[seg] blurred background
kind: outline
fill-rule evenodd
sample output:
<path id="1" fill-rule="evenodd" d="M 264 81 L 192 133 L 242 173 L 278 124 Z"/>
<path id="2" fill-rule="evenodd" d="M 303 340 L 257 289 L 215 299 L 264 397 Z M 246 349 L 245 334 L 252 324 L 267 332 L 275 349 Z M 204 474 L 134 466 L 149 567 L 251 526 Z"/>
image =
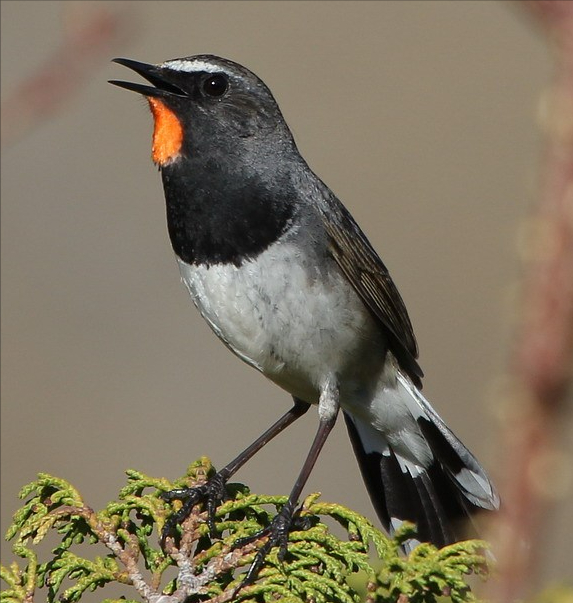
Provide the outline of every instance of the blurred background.
<path id="1" fill-rule="evenodd" d="M 160 178 L 150 159 L 151 118 L 143 99 L 107 84 L 105 80 L 135 77 L 109 60 L 119 55 L 151 63 L 199 53 L 215 53 L 242 63 L 259 75 L 273 91 L 308 163 L 350 209 L 386 263 L 406 302 L 419 342 L 427 398 L 495 477 L 505 453 L 498 439 L 501 416 L 494 395 L 511 349 L 515 291 L 520 270 L 517 248 L 524 221 L 536 198 L 542 139 L 535 122 L 540 96 L 550 81 L 552 68 L 544 39 L 517 3 L 484 1 L 286 2 L 103 2 L 3 1 L 1 5 L 2 99 L 2 532 L 18 506 L 17 491 L 41 470 L 70 480 L 96 509 L 112 498 L 125 481 L 124 470 L 131 467 L 155 476 L 178 477 L 200 455 L 209 455 L 217 466 L 224 465 L 291 405 L 288 396 L 230 354 L 201 320 L 181 283 L 167 236 Z M 310 413 L 254 458 L 236 477 L 261 493 L 289 493 L 314 434 L 317 414 Z M 374 518 L 342 421 L 327 444 L 307 487 Z M 573 505 L 565 487 L 548 524 L 542 576 L 548 582 L 570 576 Z M 571 447 L 571 423 L 564 425 L 564 440 Z M 10 546 L 2 543 L 3 560 L 10 561 Z"/>

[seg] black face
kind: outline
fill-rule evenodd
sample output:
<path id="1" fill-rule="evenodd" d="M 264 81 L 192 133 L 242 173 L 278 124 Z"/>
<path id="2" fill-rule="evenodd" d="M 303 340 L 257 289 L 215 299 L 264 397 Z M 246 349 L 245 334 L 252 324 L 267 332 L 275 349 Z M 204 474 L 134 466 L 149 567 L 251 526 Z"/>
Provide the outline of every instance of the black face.
<path id="1" fill-rule="evenodd" d="M 271 93 L 262 81 L 245 68 L 230 61 L 207 55 L 169 61 L 158 66 L 145 64 L 126 59 L 115 59 L 119 63 L 132 69 L 149 81 L 152 85 L 113 81 L 117 85 L 144 95 L 149 99 L 156 122 L 154 136 L 165 142 L 172 125 L 181 143 L 165 161 L 157 161 L 161 169 L 167 205 L 167 219 L 171 241 L 176 254 L 187 263 L 212 263 L 231 262 L 237 264 L 257 255 L 276 240 L 284 231 L 293 215 L 295 192 L 292 181 L 292 165 L 300 160 L 289 130 Z"/>
<path id="2" fill-rule="evenodd" d="M 212 137 L 227 130 L 242 138 L 267 134 L 278 129 L 283 134 L 288 131 L 276 102 L 266 85 L 254 74 L 236 63 L 209 55 L 198 56 L 168 61 L 160 65 L 151 65 L 127 59 L 115 59 L 114 61 L 132 69 L 150 82 L 154 86 L 114 80 L 111 83 L 147 96 L 160 99 L 178 115 L 184 126 L 189 125 L 189 133 L 193 137 L 193 129 L 204 128 L 210 131 Z"/>

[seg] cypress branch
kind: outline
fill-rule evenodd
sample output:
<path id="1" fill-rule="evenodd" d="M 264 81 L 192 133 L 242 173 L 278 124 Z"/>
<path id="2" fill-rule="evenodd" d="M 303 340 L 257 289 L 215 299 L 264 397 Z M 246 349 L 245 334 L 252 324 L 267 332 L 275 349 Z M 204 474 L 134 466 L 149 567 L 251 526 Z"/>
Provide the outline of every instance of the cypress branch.
<path id="1" fill-rule="evenodd" d="M 288 498 L 253 494 L 243 484 L 228 484 L 228 498 L 216 511 L 217 538 L 210 537 L 205 514 L 198 505 L 181 526 L 175 538 L 168 538 L 163 552 L 158 545 L 159 535 L 169 516 L 180 507 L 180 501 L 165 502 L 159 495 L 172 489 L 203 483 L 215 470 L 204 456 L 189 467 L 186 475 L 172 483 L 132 470 L 127 471 L 128 482 L 116 499 L 97 513 L 86 504 L 77 490 L 65 480 L 41 473 L 36 480 L 22 489 L 19 496 L 26 501 L 15 515 L 6 537 L 14 540 L 13 553 L 23 561 L 1 568 L 1 578 L 7 587 L 0 596 L 1 603 L 31 603 L 41 597 L 49 602 L 75 603 L 86 593 L 113 583 L 125 585 L 125 601 L 152 603 L 229 602 L 264 538 L 235 549 L 234 543 L 265 528 Z M 304 530 L 290 532 L 287 557 L 281 562 L 275 550 L 270 551 L 255 583 L 240 590 L 234 599 L 239 602 L 267 602 L 279 598 L 288 603 L 348 603 L 369 602 L 432 603 L 445 596 L 455 603 L 471 603 L 477 601 L 466 580 L 472 574 L 485 578 L 490 570 L 485 553 L 488 545 L 482 541 L 470 540 L 439 549 L 429 544 L 421 544 L 406 558 L 401 552 L 400 543 L 413 534 L 414 526 L 406 525 L 391 539 L 375 528 L 369 520 L 343 506 L 322 501 L 316 493 L 303 501 L 301 513 L 309 527 Z M 57 533 L 59 542 L 50 558 L 40 562 L 34 549 L 49 533 Z M 336 536 L 329 526 L 334 522 L 344 531 L 343 537 Z"/>

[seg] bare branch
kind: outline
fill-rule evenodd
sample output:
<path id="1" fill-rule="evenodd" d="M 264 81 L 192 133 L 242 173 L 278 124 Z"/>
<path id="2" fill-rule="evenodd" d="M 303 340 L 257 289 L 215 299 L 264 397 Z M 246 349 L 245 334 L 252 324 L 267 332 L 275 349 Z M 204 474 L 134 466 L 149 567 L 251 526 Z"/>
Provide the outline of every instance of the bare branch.
<path id="1" fill-rule="evenodd" d="M 92 75 L 95 67 L 108 60 L 112 48 L 126 41 L 133 32 L 135 20 L 133 8 L 126 3 L 77 2 L 62 2 L 64 22 L 62 43 L 33 74 L 28 77 L 13 90 L 2 103 L 2 131 L 1 138 L 2 146 L 16 142 L 39 124 L 63 110 L 71 99 L 79 92 Z"/>
<path id="2" fill-rule="evenodd" d="M 494 547 L 500 566 L 500 578 L 493 585 L 493 598 L 498 601 L 513 601 L 534 585 L 536 570 L 540 565 L 538 556 L 542 550 L 542 519 L 558 489 L 551 479 L 558 469 L 560 455 L 556 439 L 571 382 L 573 363 L 573 3 L 567 0 L 525 0 L 523 4 L 545 29 L 555 49 L 556 71 L 551 88 L 541 101 L 541 123 L 547 139 L 539 203 L 533 217 L 524 249 L 525 275 L 522 282 L 520 320 L 510 363 L 510 392 L 500 448 L 508 451 L 502 491 L 504 506 L 493 532 Z"/>

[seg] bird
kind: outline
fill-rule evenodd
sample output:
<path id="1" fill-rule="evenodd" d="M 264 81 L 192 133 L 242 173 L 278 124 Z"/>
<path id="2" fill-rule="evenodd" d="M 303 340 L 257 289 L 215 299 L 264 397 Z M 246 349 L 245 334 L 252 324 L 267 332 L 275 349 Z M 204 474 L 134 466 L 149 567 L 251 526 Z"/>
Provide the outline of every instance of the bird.
<path id="1" fill-rule="evenodd" d="M 316 405 L 319 425 L 302 468 L 286 503 L 263 532 L 268 538 L 252 564 L 247 580 L 253 580 L 271 547 L 278 546 L 281 558 L 287 553 L 288 532 L 296 523 L 298 501 L 323 446 L 341 411 L 370 499 L 384 529 L 391 535 L 406 521 L 416 524 L 416 535 L 405 543 L 406 551 L 425 541 L 441 547 L 464 538 L 464 523 L 479 511 L 496 511 L 501 503 L 494 485 L 478 461 L 450 429 L 421 393 L 423 373 L 418 362 L 418 347 L 406 307 L 383 261 L 345 206 L 303 159 L 275 98 L 265 83 L 249 69 L 231 60 L 207 53 L 150 64 L 123 58 L 113 60 L 147 80 L 145 84 L 111 79 L 109 83 L 140 94 L 147 100 L 153 117 L 152 160 L 160 170 L 165 197 L 168 232 L 182 281 L 201 315 L 229 350 L 292 396 L 293 406 L 246 449 L 201 486 L 170 491 L 164 497 L 184 501 L 180 511 L 173 514 L 164 536 L 199 502 L 205 502 L 209 525 L 213 532 L 215 510 L 225 495 L 225 483 L 263 446 Z"/>

